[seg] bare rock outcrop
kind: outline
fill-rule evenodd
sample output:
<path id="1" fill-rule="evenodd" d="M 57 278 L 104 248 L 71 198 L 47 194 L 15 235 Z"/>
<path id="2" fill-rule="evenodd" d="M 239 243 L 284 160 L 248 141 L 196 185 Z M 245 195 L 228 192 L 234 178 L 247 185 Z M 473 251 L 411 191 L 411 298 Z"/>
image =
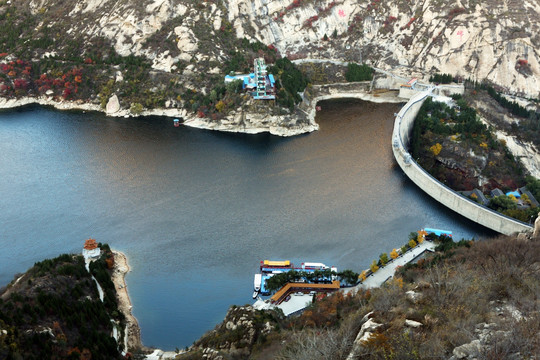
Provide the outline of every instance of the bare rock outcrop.
<path id="1" fill-rule="evenodd" d="M 111 96 L 108 101 L 106 107 L 106 112 L 108 115 L 116 113 L 120 110 L 120 105 L 119 100 L 116 94 L 112 96 Z"/>
<path id="2" fill-rule="evenodd" d="M 540 238 L 540 215 L 535 221 L 533 233 L 533 238 L 538 239 Z"/>
<path id="3" fill-rule="evenodd" d="M 142 5 L 133 1 L 107 0 L 81 0 L 67 4 L 59 4 L 49 0 L 25 0 L 34 15 L 46 11 L 56 14 L 53 22 L 68 24 L 67 34 L 84 34 L 88 40 L 104 37 L 110 40 L 118 54 L 144 56 L 153 61 L 153 69 L 169 72 L 174 71 L 177 61 L 193 61 L 195 68 L 206 61 L 221 63 L 227 60 L 229 48 L 207 41 L 225 34 L 273 45 L 282 54 L 294 58 L 334 59 L 344 61 L 366 62 L 387 69 L 399 69 L 406 76 L 418 75 L 425 79 L 433 72 L 447 73 L 477 80 L 487 79 L 511 92 L 536 98 L 540 93 L 540 26 L 537 20 L 540 15 L 540 3 L 533 0 L 525 0 L 521 3 L 505 2 L 494 4 L 486 0 L 461 2 L 426 0 L 413 0 L 409 2 L 359 2 L 355 0 L 332 1 L 268 0 L 228 0 L 218 3 L 193 1 L 151 0 Z"/>
<path id="4" fill-rule="evenodd" d="M 239 358 L 248 357 L 253 346 L 259 337 L 267 335 L 276 329 L 276 323 L 282 319 L 282 314 L 278 313 L 273 310 L 256 310 L 251 306 L 232 306 L 228 311 L 222 323 L 217 325 L 215 329 L 205 334 L 190 347 L 188 353 L 197 354 L 207 359 L 213 359 L 218 360 L 232 357 Z"/>

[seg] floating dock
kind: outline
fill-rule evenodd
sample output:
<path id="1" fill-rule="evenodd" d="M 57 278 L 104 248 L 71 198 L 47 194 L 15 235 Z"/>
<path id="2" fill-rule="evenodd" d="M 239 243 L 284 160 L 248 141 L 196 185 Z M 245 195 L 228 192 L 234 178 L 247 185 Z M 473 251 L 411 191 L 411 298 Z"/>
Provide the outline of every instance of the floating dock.
<path id="1" fill-rule="evenodd" d="M 332 274 L 329 278 L 324 276 L 317 278 L 316 282 L 312 282 L 313 284 L 322 283 L 327 284 L 337 280 L 337 267 L 329 267 L 322 263 L 308 262 L 301 263 L 300 267 L 296 267 L 289 260 L 279 261 L 264 260 L 260 262 L 260 272 L 254 275 L 254 289 L 253 298 L 256 298 L 259 294 L 264 295 L 269 295 L 270 291 L 266 287 L 266 281 L 274 275 L 292 271 L 297 271 L 307 273 L 312 273 L 330 270 Z M 303 278 L 298 282 L 310 284 L 309 283 L 308 279 Z"/>

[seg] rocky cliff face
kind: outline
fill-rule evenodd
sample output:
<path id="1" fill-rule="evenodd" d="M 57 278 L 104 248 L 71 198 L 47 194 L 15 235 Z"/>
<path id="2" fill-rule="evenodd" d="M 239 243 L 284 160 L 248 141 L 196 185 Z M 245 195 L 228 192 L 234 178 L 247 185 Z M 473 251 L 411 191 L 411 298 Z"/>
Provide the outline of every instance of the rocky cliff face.
<path id="1" fill-rule="evenodd" d="M 81 35 L 88 40 L 98 37 L 110 39 L 118 53 L 125 56 L 131 54 L 144 56 L 151 60 L 153 69 L 168 72 L 177 70 L 181 61 L 188 64 L 181 69 L 185 75 L 195 73 L 203 62 L 206 66 L 204 72 L 219 73 L 221 63 L 230 57 L 229 49 L 214 40 L 226 34 L 274 45 L 282 54 L 295 58 L 328 58 L 346 61 L 368 62 L 379 67 L 396 70 L 407 75 L 427 76 L 431 72 L 449 73 L 479 80 L 487 79 L 513 92 L 536 98 L 540 90 L 540 27 L 537 21 L 540 17 L 540 3 L 532 0 L 519 1 L 505 0 L 494 4 L 485 0 L 427 0 L 367 1 L 345 0 L 224 0 L 220 1 L 170 0 L 131 1 L 109 0 L 81 0 L 74 2 L 61 2 L 49 0 L 20 1 L 36 15 L 46 15 L 46 25 L 61 24 L 66 34 L 73 36 Z M 42 26 L 44 22 L 36 24 L 36 31 Z"/>

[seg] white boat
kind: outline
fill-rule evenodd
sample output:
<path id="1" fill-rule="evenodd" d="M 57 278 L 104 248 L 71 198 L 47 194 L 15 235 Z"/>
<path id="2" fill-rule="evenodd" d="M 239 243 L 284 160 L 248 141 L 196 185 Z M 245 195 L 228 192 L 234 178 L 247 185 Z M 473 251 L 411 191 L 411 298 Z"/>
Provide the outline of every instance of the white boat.
<path id="1" fill-rule="evenodd" d="M 262 278 L 262 274 L 258 273 L 259 274 L 255 274 L 254 279 L 254 291 L 258 293 L 259 292 L 261 288 Z"/>
<path id="2" fill-rule="evenodd" d="M 306 262 L 301 264 L 301 268 L 305 270 L 306 269 L 313 269 L 322 270 L 329 269 L 327 268 L 329 267 L 322 263 L 308 262 Z"/>

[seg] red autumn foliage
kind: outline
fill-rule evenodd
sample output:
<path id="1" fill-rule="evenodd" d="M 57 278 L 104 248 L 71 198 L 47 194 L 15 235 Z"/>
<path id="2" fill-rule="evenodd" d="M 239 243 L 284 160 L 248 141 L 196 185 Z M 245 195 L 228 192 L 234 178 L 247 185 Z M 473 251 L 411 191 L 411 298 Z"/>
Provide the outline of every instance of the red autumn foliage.
<path id="1" fill-rule="evenodd" d="M 44 93 L 52 88 L 48 85 L 44 85 L 39 87 L 38 88 L 38 92 L 40 93 Z"/>
<path id="2" fill-rule="evenodd" d="M 14 80 L 14 88 L 15 90 L 22 89 L 24 90 L 25 89 L 28 87 L 28 81 L 24 79 L 20 78 Z"/>
<path id="3" fill-rule="evenodd" d="M 61 79 L 57 78 L 53 80 L 52 85 L 55 87 L 63 87 L 64 85 L 64 81 Z"/>
<path id="4" fill-rule="evenodd" d="M 295 0 L 288 6 L 287 6 L 286 10 L 290 10 L 294 8 L 299 7 L 301 4 L 301 0 Z"/>
<path id="5" fill-rule="evenodd" d="M 66 101 L 72 93 L 72 92 L 71 88 L 65 88 L 62 94 L 62 96 Z"/>
<path id="6" fill-rule="evenodd" d="M 319 15 L 315 15 L 307 19 L 304 23 L 304 27 L 312 27 L 313 22 L 317 21 L 319 17 L 317 16 Z"/>
<path id="7" fill-rule="evenodd" d="M 388 27 L 389 26 L 393 23 L 397 21 L 397 18 L 393 16 L 388 16 L 386 20 L 384 22 L 384 27 Z"/>
<path id="8" fill-rule="evenodd" d="M 401 30 L 406 29 L 404 28 L 409 28 L 410 26 L 416 19 L 415 17 L 412 17 L 409 21 L 405 26 L 401 27 Z"/>

